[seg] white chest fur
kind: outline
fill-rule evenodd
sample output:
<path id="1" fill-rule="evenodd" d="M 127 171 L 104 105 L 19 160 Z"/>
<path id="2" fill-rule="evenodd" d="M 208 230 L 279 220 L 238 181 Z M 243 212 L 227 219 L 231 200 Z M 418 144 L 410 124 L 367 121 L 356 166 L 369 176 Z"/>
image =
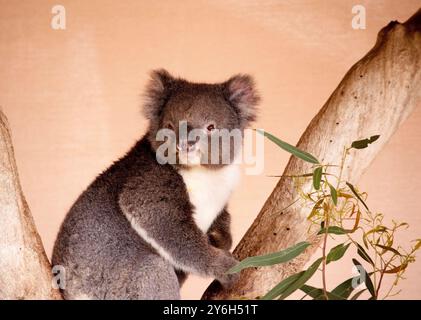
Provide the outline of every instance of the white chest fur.
<path id="1" fill-rule="evenodd" d="M 189 195 L 190 201 L 194 207 L 194 218 L 199 228 L 200 228 L 205 234 L 217 216 L 227 203 L 232 191 L 239 181 L 240 173 L 240 169 L 238 165 L 229 165 L 217 170 L 207 169 L 203 167 L 194 167 L 188 170 L 181 170 L 180 173 L 183 178 L 185 184 Z"/>

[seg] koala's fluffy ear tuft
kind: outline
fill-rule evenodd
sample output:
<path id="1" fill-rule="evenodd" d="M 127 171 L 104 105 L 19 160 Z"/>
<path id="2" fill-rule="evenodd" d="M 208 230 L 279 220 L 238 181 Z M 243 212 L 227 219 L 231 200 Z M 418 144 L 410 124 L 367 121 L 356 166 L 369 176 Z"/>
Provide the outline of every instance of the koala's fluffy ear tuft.
<path id="1" fill-rule="evenodd" d="M 159 116 L 167 100 L 170 95 L 172 83 L 176 80 L 164 69 L 159 69 L 157 70 L 153 70 L 150 74 L 150 79 L 147 85 L 146 90 L 144 94 L 144 101 L 143 112 L 146 118 L 152 120 Z"/>
<path id="2" fill-rule="evenodd" d="M 255 83 L 253 79 L 250 75 L 244 74 L 240 74 L 232 77 L 224 83 L 225 87 L 225 91 L 226 97 L 231 104 L 236 110 L 240 118 L 240 123 L 243 128 L 248 126 L 252 122 L 256 120 L 257 116 L 257 112 L 256 105 L 260 102 L 260 98 L 255 87 Z"/>

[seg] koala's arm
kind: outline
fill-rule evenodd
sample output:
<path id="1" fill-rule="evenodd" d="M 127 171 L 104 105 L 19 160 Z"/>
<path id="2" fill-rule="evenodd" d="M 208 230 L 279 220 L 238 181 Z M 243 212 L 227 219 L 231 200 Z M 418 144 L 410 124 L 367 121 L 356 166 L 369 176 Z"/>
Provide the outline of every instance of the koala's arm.
<path id="1" fill-rule="evenodd" d="M 230 230 L 230 223 L 231 219 L 229 214 L 227 210 L 223 208 L 223 210 L 218 216 L 212 224 L 207 233 L 209 241 L 212 245 L 218 248 L 225 250 L 230 250 L 232 243 L 232 238 Z"/>
<path id="2" fill-rule="evenodd" d="M 227 270 L 238 263 L 229 252 L 216 248 L 209 243 L 208 238 L 197 226 L 193 219 L 191 206 L 187 198 L 181 196 L 179 186 L 168 184 L 172 181 L 163 181 L 158 178 L 150 179 L 146 182 L 140 177 L 132 179 L 126 184 L 119 197 L 119 205 L 122 211 L 138 234 L 160 254 L 177 268 L 187 272 L 216 278 L 224 285 L 230 285 L 239 276 L 226 274 Z"/>

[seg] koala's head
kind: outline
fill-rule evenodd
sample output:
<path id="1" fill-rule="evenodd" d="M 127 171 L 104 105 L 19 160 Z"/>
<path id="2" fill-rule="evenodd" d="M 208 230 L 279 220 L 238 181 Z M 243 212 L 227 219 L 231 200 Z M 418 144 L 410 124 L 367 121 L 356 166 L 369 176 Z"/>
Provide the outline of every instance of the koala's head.
<path id="1" fill-rule="evenodd" d="M 182 79 L 173 77 L 165 70 L 156 70 L 151 73 L 151 77 L 145 93 L 144 115 L 150 120 L 150 128 L 148 134 L 148 138 L 157 154 L 157 158 L 173 159 L 173 165 L 186 167 L 201 165 L 216 168 L 231 163 L 241 150 L 243 131 L 250 123 L 256 119 L 256 106 L 259 100 L 252 77 L 248 75 L 237 75 L 222 83 L 213 84 L 199 83 L 192 83 Z"/>

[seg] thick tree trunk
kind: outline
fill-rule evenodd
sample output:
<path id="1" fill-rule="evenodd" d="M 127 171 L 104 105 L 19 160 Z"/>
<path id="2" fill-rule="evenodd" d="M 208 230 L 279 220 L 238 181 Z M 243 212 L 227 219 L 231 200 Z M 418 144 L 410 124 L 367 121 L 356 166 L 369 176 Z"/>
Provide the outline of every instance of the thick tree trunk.
<path id="1" fill-rule="evenodd" d="M 370 52 L 351 68 L 324 106 L 310 123 L 297 145 L 300 149 L 305 150 L 316 156 L 322 163 L 339 164 L 344 146 L 349 146 L 353 140 L 380 134 L 380 139 L 368 148 L 351 153 L 347 160 L 343 178 L 355 184 L 362 174 L 399 126 L 408 116 L 420 100 L 421 86 L 421 9 L 405 23 L 392 22 L 380 31 L 376 44 Z M 281 178 L 259 214 L 235 250 L 234 255 L 241 260 L 247 257 L 279 251 L 304 240 L 311 240 L 314 244 L 306 252 L 287 264 L 261 268 L 250 268 L 242 271 L 240 280 L 231 290 L 223 290 L 214 282 L 204 294 L 203 299 L 229 299 L 244 297 L 252 299 L 265 294 L 284 278 L 301 270 L 309 260 L 316 249 L 320 240 L 307 234 L 308 226 L 307 216 L 310 210 L 297 205 L 289 206 L 297 196 L 290 178 Z M 292 156 L 284 172 L 285 176 L 309 172 L 309 164 Z"/>
<path id="2" fill-rule="evenodd" d="M 11 138 L 10 130 L 5 116 L 0 109 L 0 299 L 61 299 L 61 294 L 52 288 L 52 278 L 51 267 L 38 234 L 28 206 L 24 197 L 19 180 Z"/>

